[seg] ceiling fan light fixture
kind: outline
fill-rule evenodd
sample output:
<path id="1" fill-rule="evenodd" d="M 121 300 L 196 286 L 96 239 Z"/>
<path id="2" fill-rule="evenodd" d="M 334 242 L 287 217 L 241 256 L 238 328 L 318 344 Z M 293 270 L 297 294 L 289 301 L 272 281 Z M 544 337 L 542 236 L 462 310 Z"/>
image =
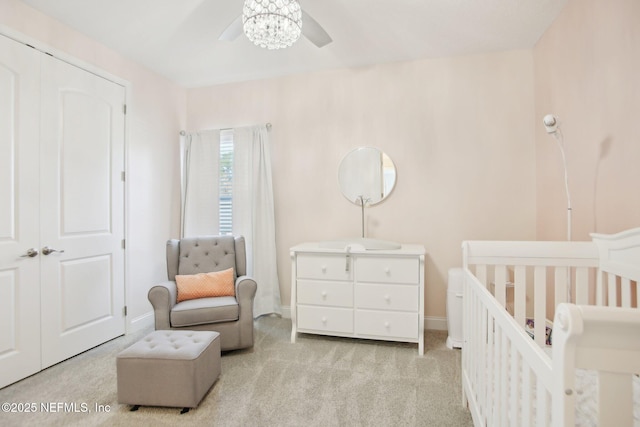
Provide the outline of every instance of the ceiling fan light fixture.
<path id="1" fill-rule="evenodd" d="M 294 0 L 245 0 L 243 11 L 243 30 L 247 37 L 257 46 L 268 49 L 278 49 L 292 46 L 299 38 L 301 34 L 302 24 L 302 13 L 298 1 Z"/>

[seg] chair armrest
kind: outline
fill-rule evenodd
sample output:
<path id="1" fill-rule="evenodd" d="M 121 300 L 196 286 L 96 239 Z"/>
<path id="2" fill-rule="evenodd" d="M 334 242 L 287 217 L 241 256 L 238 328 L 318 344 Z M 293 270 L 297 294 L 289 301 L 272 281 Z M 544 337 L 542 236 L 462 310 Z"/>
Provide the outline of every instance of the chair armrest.
<path id="1" fill-rule="evenodd" d="M 239 304 L 249 301 L 253 301 L 257 290 L 257 284 L 255 280 L 251 277 L 247 276 L 239 276 L 236 280 L 236 298 Z"/>
<path id="2" fill-rule="evenodd" d="M 246 276 L 241 276 L 236 279 L 236 299 L 238 302 L 238 309 L 241 311 L 238 313 L 238 317 L 241 321 L 246 318 L 245 322 L 250 322 L 253 331 L 253 300 L 256 295 L 258 285 L 252 277 Z"/>
<path id="3" fill-rule="evenodd" d="M 255 280 L 248 276 L 239 276 L 236 280 L 236 299 L 238 303 L 239 313 L 238 324 L 238 339 L 237 348 L 245 348 L 253 346 L 254 340 L 254 323 L 253 312 L 254 300 L 257 290 L 257 284 Z"/>
<path id="4" fill-rule="evenodd" d="M 175 281 L 166 281 L 152 287 L 148 293 L 148 298 L 154 310 L 155 324 L 155 330 L 167 330 L 171 328 L 170 321 L 170 313 L 177 300 L 177 289 Z"/>

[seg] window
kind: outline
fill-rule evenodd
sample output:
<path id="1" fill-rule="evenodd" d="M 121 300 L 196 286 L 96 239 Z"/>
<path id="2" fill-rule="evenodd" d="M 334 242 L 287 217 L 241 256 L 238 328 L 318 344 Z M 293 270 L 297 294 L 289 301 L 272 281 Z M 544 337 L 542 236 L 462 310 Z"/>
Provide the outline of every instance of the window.
<path id="1" fill-rule="evenodd" d="M 233 210 L 233 161 L 234 155 L 233 134 L 233 130 L 223 130 L 220 134 L 220 148 L 219 171 L 219 235 L 231 235 L 233 226 L 232 214 Z"/>

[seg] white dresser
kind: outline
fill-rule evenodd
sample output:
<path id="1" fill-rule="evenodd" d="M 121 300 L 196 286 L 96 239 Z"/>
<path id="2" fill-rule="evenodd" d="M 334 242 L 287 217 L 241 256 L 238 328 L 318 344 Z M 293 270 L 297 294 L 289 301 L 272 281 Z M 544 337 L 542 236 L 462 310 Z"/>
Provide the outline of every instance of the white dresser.
<path id="1" fill-rule="evenodd" d="M 292 270 L 291 306 L 292 326 L 291 341 L 295 342 L 297 332 L 347 337 L 418 343 L 419 355 L 424 354 L 424 247 L 420 245 L 401 245 L 400 249 L 388 250 L 365 250 L 361 245 L 353 245 L 340 249 L 323 248 L 322 243 L 306 243 L 291 248 Z"/>

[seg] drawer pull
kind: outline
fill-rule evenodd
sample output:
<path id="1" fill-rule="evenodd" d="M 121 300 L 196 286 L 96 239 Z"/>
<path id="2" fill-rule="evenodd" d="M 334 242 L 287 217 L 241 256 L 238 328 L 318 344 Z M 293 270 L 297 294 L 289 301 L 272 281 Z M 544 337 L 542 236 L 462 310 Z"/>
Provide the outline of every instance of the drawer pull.
<path id="1" fill-rule="evenodd" d="M 326 273 L 327 269 L 326 265 L 324 265 L 321 267 L 322 273 Z"/>
<path id="2" fill-rule="evenodd" d="M 390 297 L 388 294 L 384 296 L 385 301 L 389 302 L 390 301 Z"/>
<path id="3" fill-rule="evenodd" d="M 389 267 L 385 267 L 384 271 L 388 276 L 390 273 L 390 269 Z"/>
<path id="4" fill-rule="evenodd" d="M 390 326 L 390 321 L 389 323 L 388 321 L 384 323 L 384 327 L 388 329 Z"/>
<path id="5" fill-rule="evenodd" d="M 321 320 L 323 324 L 326 324 L 327 320 L 327 318 L 323 316 Z"/>
<path id="6" fill-rule="evenodd" d="M 322 291 L 321 294 L 321 296 L 324 298 L 322 299 L 326 299 L 327 293 L 326 291 Z"/>

